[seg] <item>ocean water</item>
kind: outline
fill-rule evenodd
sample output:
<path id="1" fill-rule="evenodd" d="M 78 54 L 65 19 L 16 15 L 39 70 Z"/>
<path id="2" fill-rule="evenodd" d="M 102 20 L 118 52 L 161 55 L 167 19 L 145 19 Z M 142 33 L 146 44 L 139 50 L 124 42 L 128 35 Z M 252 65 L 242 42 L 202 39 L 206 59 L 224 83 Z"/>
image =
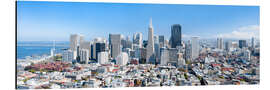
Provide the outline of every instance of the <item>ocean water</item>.
<path id="1" fill-rule="evenodd" d="M 26 56 L 35 56 L 50 55 L 50 51 L 54 46 L 52 41 L 18 41 L 17 44 L 17 59 L 25 59 Z M 69 42 L 63 41 L 56 41 L 55 44 L 55 53 L 60 53 L 65 49 L 69 48 Z"/>

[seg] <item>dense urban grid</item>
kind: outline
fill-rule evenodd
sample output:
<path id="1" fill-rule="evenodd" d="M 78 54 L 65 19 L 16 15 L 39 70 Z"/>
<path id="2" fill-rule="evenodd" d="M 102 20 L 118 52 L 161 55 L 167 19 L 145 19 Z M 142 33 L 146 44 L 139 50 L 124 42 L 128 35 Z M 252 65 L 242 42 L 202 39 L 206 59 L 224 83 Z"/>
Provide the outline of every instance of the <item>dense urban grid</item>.
<path id="1" fill-rule="evenodd" d="M 253 37 L 249 40 L 223 39 L 222 37 L 212 40 L 201 39 L 195 36 L 186 41 L 182 40 L 182 26 L 179 24 L 175 24 L 171 26 L 171 35 L 169 39 L 165 39 L 164 35 L 154 35 L 154 30 L 152 24 L 151 18 L 148 30 L 148 39 L 143 41 L 143 36 L 141 32 L 134 33 L 132 41 L 128 35 L 126 38 L 120 34 L 109 34 L 108 40 L 104 38 L 96 38 L 91 41 L 85 41 L 83 35 L 74 34 L 70 35 L 70 47 L 61 53 L 54 53 L 55 48 L 51 48 L 51 56 L 43 57 L 38 60 L 19 60 L 16 67 L 20 67 L 17 71 L 17 87 L 22 88 L 101 88 L 130 87 L 182 86 L 213 85 L 242 85 L 259 84 L 260 80 L 259 70 L 260 54 L 259 40 Z"/>

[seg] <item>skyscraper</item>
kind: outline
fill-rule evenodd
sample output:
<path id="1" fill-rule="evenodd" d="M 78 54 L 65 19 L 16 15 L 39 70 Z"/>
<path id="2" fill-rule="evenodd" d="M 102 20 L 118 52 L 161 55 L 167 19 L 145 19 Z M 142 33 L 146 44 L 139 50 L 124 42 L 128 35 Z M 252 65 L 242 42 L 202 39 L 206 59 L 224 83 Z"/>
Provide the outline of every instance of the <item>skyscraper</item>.
<path id="1" fill-rule="evenodd" d="M 225 44 L 225 49 L 226 51 L 230 51 L 230 50 L 232 47 L 232 42 L 230 41 L 226 41 Z"/>
<path id="2" fill-rule="evenodd" d="M 221 50 L 224 48 L 223 43 L 223 39 L 220 37 L 218 37 L 217 40 L 217 48 Z"/>
<path id="3" fill-rule="evenodd" d="M 146 62 L 149 63 L 149 61 L 153 60 L 154 58 L 154 42 L 153 29 L 152 22 L 152 18 L 150 18 L 150 22 L 148 30 L 149 30 L 148 33 L 148 40 L 147 49 L 147 53 Z"/>
<path id="4" fill-rule="evenodd" d="M 92 50 L 93 54 L 92 53 L 93 57 L 92 59 L 96 60 L 97 62 L 98 58 L 98 53 L 106 50 L 106 39 L 104 38 L 95 38 L 93 44 L 93 52 Z"/>
<path id="5" fill-rule="evenodd" d="M 159 37 L 158 36 L 154 36 L 154 43 L 155 57 L 156 61 L 153 61 L 153 63 L 160 63 L 160 48 Z"/>
<path id="6" fill-rule="evenodd" d="M 159 39 L 160 47 L 164 47 L 165 45 L 165 40 L 164 35 L 159 35 Z"/>
<path id="7" fill-rule="evenodd" d="M 77 50 L 79 38 L 80 37 L 76 34 L 71 34 L 70 39 L 70 48 L 73 52 L 74 54 L 73 55 L 73 59 L 76 59 L 77 55 Z"/>
<path id="8" fill-rule="evenodd" d="M 167 65 L 167 64 L 169 60 L 169 52 L 167 48 L 163 47 L 162 49 L 161 47 L 161 60 L 160 64 L 163 65 Z"/>
<path id="9" fill-rule="evenodd" d="M 136 32 L 133 36 L 133 44 L 135 44 L 139 46 L 140 49 L 142 46 L 143 40 L 142 33 L 140 32 Z"/>
<path id="10" fill-rule="evenodd" d="M 255 48 L 255 38 L 253 36 L 251 39 L 251 47 L 254 48 Z"/>
<path id="11" fill-rule="evenodd" d="M 246 40 L 239 40 L 239 48 L 247 47 L 247 45 Z"/>
<path id="12" fill-rule="evenodd" d="M 173 26 L 172 24 L 171 31 L 171 38 L 170 42 L 171 44 L 171 48 L 176 48 L 176 46 L 182 46 L 181 43 L 181 38 L 182 40 L 181 33 L 181 25 L 179 24 L 174 24 Z"/>
<path id="13" fill-rule="evenodd" d="M 192 47 L 191 48 L 191 54 L 192 60 L 196 59 L 199 55 L 199 37 L 192 37 L 191 40 Z"/>
<path id="14" fill-rule="evenodd" d="M 88 64 L 89 58 L 89 50 L 85 49 L 81 49 L 79 54 L 80 58 L 80 62 L 83 63 Z"/>
<path id="15" fill-rule="evenodd" d="M 115 59 L 121 52 L 121 35 L 119 34 L 110 34 L 109 37 L 110 46 L 111 50 L 111 57 Z"/>

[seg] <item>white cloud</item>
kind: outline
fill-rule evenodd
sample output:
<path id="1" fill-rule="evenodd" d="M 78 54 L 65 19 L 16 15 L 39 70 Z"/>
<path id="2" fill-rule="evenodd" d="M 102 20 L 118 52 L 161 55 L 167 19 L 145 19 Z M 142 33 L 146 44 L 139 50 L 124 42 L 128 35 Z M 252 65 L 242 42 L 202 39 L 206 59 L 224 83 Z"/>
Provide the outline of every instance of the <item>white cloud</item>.
<path id="1" fill-rule="evenodd" d="M 259 38 L 259 25 L 250 25 L 248 26 L 240 27 L 230 33 L 226 33 L 218 35 L 218 37 L 228 38 L 233 39 L 250 39 L 252 37 Z"/>

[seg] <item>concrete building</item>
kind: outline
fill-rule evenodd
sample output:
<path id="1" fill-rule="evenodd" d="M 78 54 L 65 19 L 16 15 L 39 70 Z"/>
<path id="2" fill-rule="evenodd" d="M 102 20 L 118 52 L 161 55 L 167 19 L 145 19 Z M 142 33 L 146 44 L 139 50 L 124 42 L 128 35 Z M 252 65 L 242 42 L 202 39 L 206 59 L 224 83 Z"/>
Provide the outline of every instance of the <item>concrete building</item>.
<path id="1" fill-rule="evenodd" d="M 85 49 L 81 49 L 79 54 L 80 58 L 80 62 L 83 63 L 88 64 L 89 58 L 89 50 Z"/>
<path id="2" fill-rule="evenodd" d="M 98 63 L 101 64 L 107 64 L 109 61 L 109 53 L 107 52 L 99 52 L 98 57 Z"/>
<path id="3" fill-rule="evenodd" d="M 125 52 L 123 52 L 119 54 L 116 59 L 116 63 L 117 65 L 121 65 L 122 66 L 127 64 L 129 59 L 128 54 Z"/>
<path id="4" fill-rule="evenodd" d="M 114 59 L 120 54 L 122 49 L 121 48 L 121 35 L 119 34 L 110 34 L 109 36 L 109 40 L 111 53 L 111 57 Z"/>
<path id="5" fill-rule="evenodd" d="M 191 55 L 193 61 L 195 59 L 198 58 L 199 54 L 199 48 L 200 50 L 199 41 L 199 37 L 192 37 L 191 40 L 191 47 L 192 45 L 191 50 Z"/>
<path id="6" fill-rule="evenodd" d="M 135 44 L 139 46 L 139 48 L 141 48 L 143 43 L 143 36 L 141 32 L 136 32 L 133 36 L 133 44 Z"/>
<path id="7" fill-rule="evenodd" d="M 71 34 L 70 37 L 70 48 L 73 52 L 73 59 L 76 59 L 77 55 L 77 51 L 79 40 L 79 35 L 75 34 Z"/>
<path id="8" fill-rule="evenodd" d="M 149 26 L 148 31 L 148 40 L 147 44 L 148 42 L 147 47 L 147 53 L 146 62 L 149 63 L 151 62 L 149 61 L 153 61 L 155 59 L 154 56 L 154 36 L 153 31 L 154 33 L 152 23 L 152 19 L 151 17 Z"/>
<path id="9" fill-rule="evenodd" d="M 62 59 L 63 61 L 72 62 L 73 58 L 73 54 L 72 50 L 65 50 L 62 55 Z"/>
<path id="10" fill-rule="evenodd" d="M 223 39 L 220 37 L 218 37 L 217 40 L 217 49 L 223 50 L 224 46 L 223 45 Z"/>

